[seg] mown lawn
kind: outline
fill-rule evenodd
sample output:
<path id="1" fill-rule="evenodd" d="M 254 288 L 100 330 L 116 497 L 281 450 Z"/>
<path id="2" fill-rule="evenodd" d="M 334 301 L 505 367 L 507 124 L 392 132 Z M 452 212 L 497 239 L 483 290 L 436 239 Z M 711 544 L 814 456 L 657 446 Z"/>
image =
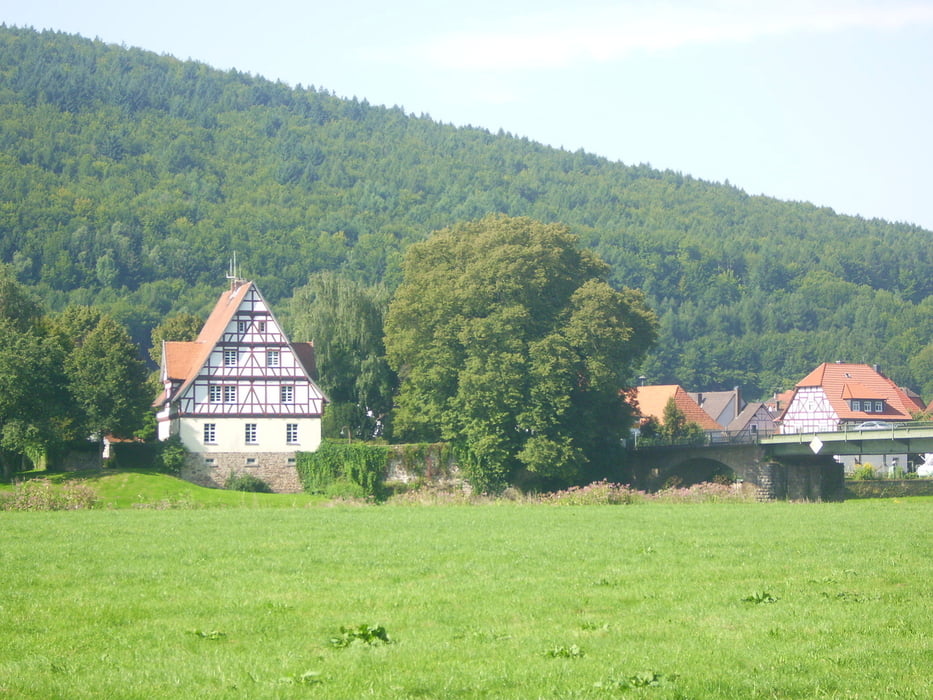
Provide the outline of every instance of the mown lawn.
<path id="1" fill-rule="evenodd" d="M 0 513 L 0 698 L 613 698 L 933 698 L 933 499 L 816 504 L 733 504 L 556 507 L 552 505 L 260 507 Z M 382 643 L 372 632 L 382 625 L 392 643 Z"/>

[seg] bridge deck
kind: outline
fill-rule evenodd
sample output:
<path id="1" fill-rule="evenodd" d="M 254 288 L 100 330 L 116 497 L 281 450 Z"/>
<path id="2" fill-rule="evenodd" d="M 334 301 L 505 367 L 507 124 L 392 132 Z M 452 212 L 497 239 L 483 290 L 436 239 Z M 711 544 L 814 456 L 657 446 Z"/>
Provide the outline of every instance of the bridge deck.
<path id="1" fill-rule="evenodd" d="M 933 424 L 927 423 L 893 424 L 883 429 L 871 430 L 859 430 L 848 428 L 834 432 L 804 433 L 772 436 L 759 441 L 773 456 L 803 454 L 835 454 L 840 455 L 922 453 L 933 452 Z"/>

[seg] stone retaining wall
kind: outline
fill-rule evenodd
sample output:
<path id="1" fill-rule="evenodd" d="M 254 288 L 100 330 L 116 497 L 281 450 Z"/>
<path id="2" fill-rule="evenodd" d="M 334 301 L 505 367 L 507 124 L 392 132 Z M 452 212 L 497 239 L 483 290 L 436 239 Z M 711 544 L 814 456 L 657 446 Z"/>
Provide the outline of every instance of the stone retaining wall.
<path id="1" fill-rule="evenodd" d="M 294 460 L 294 454 L 286 453 L 251 453 L 247 455 L 240 453 L 211 453 L 209 454 L 189 454 L 180 474 L 181 478 L 199 485 L 214 488 L 223 488 L 226 481 L 232 475 L 246 474 L 262 479 L 275 493 L 300 493 L 302 488 Z"/>

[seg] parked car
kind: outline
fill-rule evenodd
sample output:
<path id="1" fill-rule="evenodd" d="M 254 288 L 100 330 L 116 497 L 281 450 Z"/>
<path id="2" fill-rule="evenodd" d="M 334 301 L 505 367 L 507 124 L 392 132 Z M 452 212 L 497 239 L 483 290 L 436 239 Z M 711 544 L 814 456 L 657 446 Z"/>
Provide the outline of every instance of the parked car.
<path id="1" fill-rule="evenodd" d="M 868 421 L 854 426 L 853 429 L 862 431 L 877 430 L 883 430 L 891 428 L 893 424 L 883 421 Z"/>

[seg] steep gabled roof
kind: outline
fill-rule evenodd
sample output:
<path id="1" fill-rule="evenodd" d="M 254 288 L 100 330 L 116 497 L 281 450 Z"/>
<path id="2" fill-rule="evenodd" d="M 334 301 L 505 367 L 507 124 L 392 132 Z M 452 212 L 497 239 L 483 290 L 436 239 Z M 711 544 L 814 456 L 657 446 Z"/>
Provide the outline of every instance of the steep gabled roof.
<path id="1" fill-rule="evenodd" d="M 730 391 L 692 392 L 688 392 L 688 395 L 707 413 L 718 422 L 725 412 L 731 409 L 734 415 L 738 415 L 742 408 L 740 391 L 737 388 Z"/>
<path id="2" fill-rule="evenodd" d="M 913 412 L 923 409 L 922 403 L 874 368 L 866 364 L 838 363 L 823 363 L 797 384 L 795 391 L 807 387 L 821 387 L 835 412 L 840 420 L 868 420 L 873 418 L 888 420 L 910 420 Z M 851 399 L 884 400 L 886 408 L 884 413 L 852 411 L 849 404 Z"/>
<path id="3" fill-rule="evenodd" d="M 695 423 L 701 426 L 704 430 L 715 431 L 723 431 L 723 426 L 718 423 L 697 404 L 680 385 L 655 385 L 638 387 L 636 391 L 636 399 L 638 403 L 639 412 L 642 417 L 654 417 L 658 422 L 663 424 L 664 409 L 669 400 L 673 398 L 677 407 L 683 412 L 688 423 Z"/>
<path id="4" fill-rule="evenodd" d="M 742 411 L 726 427 L 729 432 L 740 432 L 746 429 L 759 412 L 761 412 L 760 419 L 765 420 L 765 415 L 773 421 L 773 416 L 765 403 L 761 402 L 753 402 L 746 405 Z"/>

